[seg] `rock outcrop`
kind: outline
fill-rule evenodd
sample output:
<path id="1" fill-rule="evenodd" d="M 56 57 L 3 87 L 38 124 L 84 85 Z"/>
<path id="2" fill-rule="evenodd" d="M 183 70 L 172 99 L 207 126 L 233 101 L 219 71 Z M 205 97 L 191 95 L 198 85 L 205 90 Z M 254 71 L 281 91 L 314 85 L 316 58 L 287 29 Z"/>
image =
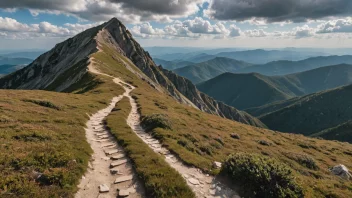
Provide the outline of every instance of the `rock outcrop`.
<path id="1" fill-rule="evenodd" d="M 80 80 L 87 71 L 88 59 L 89 56 L 97 51 L 95 37 L 99 30 L 104 27 L 105 24 L 85 31 L 61 43 L 57 44 L 54 48 L 40 56 L 36 60 L 26 67 L 0 79 L 0 88 L 5 89 L 37 89 L 44 90 L 63 91 Z"/>
<path id="2" fill-rule="evenodd" d="M 205 112 L 247 124 L 260 127 L 266 127 L 263 123 L 257 119 L 246 113 L 217 101 L 203 93 L 199 92 L 195 86 L 188 80 L 162 68 L 156 65 L 149 54 L 133 38 L 131 34 L 121 22 L 115 18 L 108 22 L 96 27 L 85 31 L 57 45 L 50 51 L 42 55 L 27 67 L 12 74 L 0 79 L 0 88 L 11 89 L 38 89 L 60 91 L 65 91 L 71 86 L 80 81 L 87 72 L 87 67 L 90 55 L 98 51 L 98 48 L 103 45 L 107 46 L 122 55 L 126 57 L 147 77 L 149 82 L 153 83 L 154 85 L 162 87 L 162 90 L 179 102 L 185 104 L 195 107 Z"/>

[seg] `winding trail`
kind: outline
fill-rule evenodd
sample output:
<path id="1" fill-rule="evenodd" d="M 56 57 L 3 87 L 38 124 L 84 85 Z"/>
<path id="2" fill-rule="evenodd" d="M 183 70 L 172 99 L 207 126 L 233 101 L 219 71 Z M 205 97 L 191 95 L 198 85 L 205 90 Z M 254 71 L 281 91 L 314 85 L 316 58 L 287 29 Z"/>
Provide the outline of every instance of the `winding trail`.
<path id="1" fill-rule="evenodd" d="M 97 141 L 92 141 L 93 136 L 92 131 L 102 129 L 101 125 L 102 121 L 111 111 L 114 107 L 116 103 L 124 97 L 128 97 L 132 108 L 127 120 L 127 123 L 136 134 L 140 138 L 152 149 L 157 153 L 165 156 L 166 162 L 183 176 L 189 186 L 197 196 L 195 197 L 200 197 L 235 198 L 239 198 L 238 194 L 230 188 L 220 183 L 217 178 L 204 173 L 199 169 L 185 165 L 181 160 L 171 153 L 156 139 L 144 131 L 140 124 L 140 114 L 138 113 L 137 104 L 130 94 L 135 88 L 135 87 L 125 82 L 120 79 L 100 72 L 94 68 L 92 63 L 90 64 L 89 71 L 96 74 L 107 76 L 112 78 L 115 83 L 121 86 L 125 89 L 125 93 L 119 97 L 115 97 L 107 108 L 100 111 L 97 114 L 93 115 L 87 125 L 87 138 L 94 151 L 93 159 L 96 161 L 93 162 L 94 172 L 88 171 L 86 179 L 82 179 L 82 182 L 79 187 L 81 188 L 76 197 L 85 197 L 84 195 L 90 195 L 86 197 L 95 197 L 97 196 L 90 196 L 98 192 L 97 186 L 104 182 L 110 184 L 117 177 L 113 177 L 107 169 L 110 160 L 104 161 L 108 158 L 100 157 L 104 154 L 101 145 L 97 145 Z M 139 180 L 133 180 L 127 185 L 135 187 L 131 189 L 136 189 L 136 192 L 128 197 L 132 197 L 144 196 Z M 127 170 L 122 170 L 134 175 L 131 165 L 127 162 L 125 166 Z M 110 192 L 104 195 L 108 197 L 114 197 L 116 193 Z M 107 142 L 112 141 L 110 137 L 104 136 L 103 137 L 109 138 Z M 90 59 L 93 64 L 94 60 L 95 59 Z M 88 183 L 86 180 L 90 178 Z M 99 128 L 94 128 L 95 125 Z"/>
<path id="2" fill-rule="evenodd" d="M 90 120 L 87 122 L 86 135 L 87 140 L 94 152 L 90 161 L 89 164 L 88 170 L 81 180 L 79 186 L 79 191 L 76 193 L 75 198 L 102 198 L 129 197 L 134 198 L 145 197 L 145 191 L 142 183 L 138 178 L 129 159 L 127 159 L 122 147 L 118 145 L 116 140 L 106 128 L 103 121 L 111 112 L 115 106 L 124 96 L 129 94 L 132 90 L 126 88 L 126 92 L 122 95 L 113 98 L 108 107 L 99 111 L 90 117 Z M 90 71 L 97 74 L 104 75 L 93 68 L 90 68 Z M 121 85 L 122 81 L 117 78 L 114 78 L 114 82 Z"/>

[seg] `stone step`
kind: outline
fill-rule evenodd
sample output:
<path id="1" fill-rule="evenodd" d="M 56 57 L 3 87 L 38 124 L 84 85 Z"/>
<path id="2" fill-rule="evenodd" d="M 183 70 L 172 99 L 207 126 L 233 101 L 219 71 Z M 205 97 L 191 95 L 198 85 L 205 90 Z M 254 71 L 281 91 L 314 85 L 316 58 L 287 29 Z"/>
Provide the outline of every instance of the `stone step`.
<path id="1" fill-rule="evenodd" d="M 111 171 L 109 172 L 113 175 L 117 175 L 115 174 L 119 175 L 122 175 L 123 173 L 117 168 L 113 168 L 109 170 Z"/>
<path id="2" fill-rule="evenodd" d="M 101 145 L 102 148 L 106 147 L 115 146 L 117 145 L 113 143 L 105 143 Z"/>
<path id="3" fill-rule="evenodd" d="M 103 135 L 98 135 L 98 139 L 99 138 L 105 139 L 110 137 L 110 136 L 105 134 Z"/>
<path id="4" fill-rule="evenodd" d="M 102 143 L 105 142 L 112 141 L 109 139 L 97 139 L 94 141 Z"/>
<path id="5" fill-rule="evenodd" d="M 114 160 L 118 160 L 123 158 L 126 156 L 123 154 L 118 154 L 110 157 L 112 158 L 110 159 Z"/>
<path id="6" fill-rule="evenodd" d="M 119 160 L 112 162 L 110 166 L 113 167 L 119 166 L 123 164 L 126 164 L 127 162 L 127 160 L 125 159 L 121 160 Z"/>
<path id="7" fill-rule="evenodd" d="M 118 149 L 115 149 L 111 150 L 106 150 L 104 151 L 106 155 L 111 155 L 119 152 L 119 150 Z"/>
<path id="8" fill-rule="evenodd" d="M 127 176 L 122 176 L 117 178 L 114 183 L 115 183 L 115 184 L 124 182 L 129 181 L 131 181 L 133 178 L 133 176 L 131 175 Z"/>
<path id="9" fill-rule="evenodd" d="M 136 193 L 136 189 L 133 187 L 131 187 L 127 189 L 123 189 L 119 190 L 119 192 L 118 196 L 121 197 L 127 197 L 131 194 L 132 194 Z"/>

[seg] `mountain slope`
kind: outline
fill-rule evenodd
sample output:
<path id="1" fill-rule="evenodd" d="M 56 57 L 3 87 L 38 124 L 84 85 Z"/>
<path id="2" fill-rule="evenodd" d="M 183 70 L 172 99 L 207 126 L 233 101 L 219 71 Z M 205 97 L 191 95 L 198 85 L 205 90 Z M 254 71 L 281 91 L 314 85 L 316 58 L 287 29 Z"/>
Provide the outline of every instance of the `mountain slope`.
<path id="1" fill-rule="evenodd" d="M 0 65 L 0 75 L 4 75 L 3 76 L 16 71 L 25 67 L 27 65 Z"/>
<path id="2" fill-rule="evenodd" d="M 169 70 L 173 70 L 184 67 L 195 63 L 187 61 L 168 61 L 156 58 L 153 58 L 154 62 L 158 65 L 160 65 L 164 68 Z"/>
<path id="3" fill-rule="evenodd" d="M 248 109 L 248 112 L 258 115 L 253 108 L 258 107 L 278 101 L 285 100 L 298 96 L 301 96 L 342 86 L 347 85 L 352 83 L 352 65 L 341 64 L 343 65 L 337 65 L 324 67 L 304 72 L 282 76 L 265 76 L 257 73 L 243 74 L 238 74 L 226 73 L 198 85 L 199 90 L 218 100 L 235 107 L 239 109 Z"/>
<path id="4" fill-rule="evenodd" d="M 284 132 L 297 133 L 307 135 L 311 135 L 320 131 L 331 128 L 352 120 L 352 100 L 349 99 L 352 95 L 352 85 L 342 87 L 331 90 L 309 95 L 299 98 L 291 99 L 293 100 L 279 102 L 265 107 L 266 110 L 272 110 L 272 112 L 262 111 L 261 112 L 260 120 L 264 122 L 270 129 Z M 276 106 L 274 108 L 270 106 Z"/>
<path id="5" fill-rule="evenodd" d="M 238 73 L 249 73 L 254 72 L 270 76 L 280 75 L 284 75 L 301 72 L 310 70 L 325 66 L 343 64 L 352 64 L 352 56 L 348 55 L 343 56 L 326 56 L 314 57 L 299 61 L 289 61 L 285 60 L 270 62 L 266 64 L 261 65 L 257 65 L 239 70 Z"/>
<path id="6" fill-rule="evenodd" d="M 179 102 L 196 107 L 205 112 L 221 116 L 257 126 L 265 127 L 259 120 L 251 116 L 245 112 L 241 112 L 234 108 L 218 102 L 209 97 L 204 97 L 196 88 L 193 84 L 177 76 L 172 75 L 173 81 L 167 78 L 161 68 L 157 67 L 148 53 L 144 51 L 140 45 L 133 39 L 131 34 L 121 22 L 116 19 L 113 19 L 108 22 L 99 26 L 85 31 L 72 38 L 65 41 L 57 45 L 50 51 L 42 55 L 27 67 L 5 77 L 0 79 L 0 87 L 7 89 L 39 89 L 61 91 L 69 90 L 87 76 L 88 57 L 97 51 L 97 47 L 102 47 L 106 46 L 119 52 L 135 65 L 144 73 L 142 77 L 155 87 L 162 92 L 166 92 Z"/>
<path id="7" fill-rule="evenodd" d="M 213 97 L 218 100 L 235 107 L 240 109 L 244 109 L 252 107 L 260 106 L 276 101 L 281 100 L 285 100 L 291 98 L 296 95 L 289 90 L 284 90 L 275 80 L 268 77 L 253 73 L 247 74 L 241 74 L 225 73 L 210 80 L 205 82 L 198 85 L 199 90 Z"/>
<path id="8" fill-rule="evenodd" d="M 311 135 L 313 137 L 318 137 L 323 138 L 329 140 L 337 140 L 343 142 L 347 142 L 352 143 L 352 120 L 351 120 L 347 122 L 339 125 L 335 127 L 333 127 Z"/>
<path id="9" fill-rule="evenodd" d="M 251 64 L 240 61 L 235 60 L 233 59 L 221 57 L 217 57 L 208 61 L 191 65 L 181 68 L 174 70 L 175 73 L 186 78 L 190 80 L 195 84 L 208 80 L 226 72 L 235 72 L 240 69 L 247 67 L 252 66 Z"/>

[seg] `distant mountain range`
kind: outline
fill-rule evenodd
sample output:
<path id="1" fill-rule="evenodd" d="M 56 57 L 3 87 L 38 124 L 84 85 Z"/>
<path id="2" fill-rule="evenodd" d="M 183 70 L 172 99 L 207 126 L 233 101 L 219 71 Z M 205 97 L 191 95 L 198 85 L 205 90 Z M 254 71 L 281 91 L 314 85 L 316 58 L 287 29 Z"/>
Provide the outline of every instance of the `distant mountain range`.
<path id="1" fill-rule="evenodd" d="M 352 85 L 346 86 L 301 97 L 295 98 L 289 100 L 278 102 L 261 107 L 247 110 L 250 114 L 259 116 L 260 120 L 271 129 L 283 132 L 297 133 L 307 135 L 320 136 L 329 139 L 336 139 L 346 141 L 343 138 L 346 134 L 351 132 L 349 129 L 351 125 L 350 121 L 352 120 Z"/>
<path id="2" fill-rule="evenodd" d="M 154 62 L 158 65 L 160 65 L 164 68 L 169 70 L 173 70 L 184 67 L 190 65 L 194 64 L 193 62 L 185 61 L 176 61 L 178 60 L 172 61 L 168 61 L 160 59 L 155 58 L 154 60 L 153 58 Z"/>
<path id="3" fill-rule="evenodd" d="M 216 99 L 239 109 L 244 109 L 256 107 L 282 100 L 286 100 L 294 97 L 301 96 L 350 84 L 352 83 L 352 65 L 342 64 L 341 65 L 329 66 L 316 69 L 304 72 L 292 74 L 284 76 L 266 76 L 256 73 L 242 74 L 226 73 L 205 82 L 201 83 L 197 86 L 199 90 Z"/>
<path id="4" fill-rule="evenodd" d="M 174 70 L 175 73 L 184 77 L 190 80 L 194 83 L 199 83 L 212 78 L 218 75 L 228 72 L 235 72 L 240 69 L 252 66 L 253 65 L 242 61 L 238 61 L 233 59 L 221 57 L 216 57 L 216 58 L 200 63 L 199 63 L 184 67 Z"/>
<path id="5" fill-rule="evenodd" d="M 40 55 L 44 53 L 44 51 L 26 51 L 22 52 L 14 52 L 0 55 L 1 56 L 7 57 L 10 58 L 25 58 L 33 60 L 40 56 Z"/>
<path id="6" fill-rule="evenodd" d="M 257 65 L 239 70 L 238 73 L 249 73 L 254 72 L 262 74 L 271 76 L 278 75 L 284 75 L 299 72 L 306 71 L 317 68 L 325 66 L 341 64 L 345 63 L 346 64 L 352 64 L 352 55 L 345 55 L 343 56 L 324 56 L 314 57 L 299 61 L 291 61 L 283 60 L 272 62 L 262 65 Z"/>
<path id="7" fill-rule="evenodd" d="M 4 56 L 0 56 L 0 65 L 15 65 L 28 64 L 32 62 L 34 60 L 27 58 L 13 58 Z"/>
<path id="8" fill-rule="evenodd" d="M 352 64 L 352 56 L 348 55 L 343 56 L 337 56 L 315 57 L 307 59 L 300 61 L 277 61 L 269 63 L 262 65 L 253 65 L 249 63 L 227 58 L 222 58 L 218 57 L 211 60 L 200 63 L 196 63 L 183 68 L 176 69 L 175 72 L 180 75 L 189 79 L 194 83 L 200 83 L 215 77 L 219 75 L 227 72 L 236 73 L 258 73 L 269 76 L 284 75 L 306 71 L 326 66 L 342 64 Z M 226 62 L 226 67 L 223 66 L 223 62 Z"/>
<path id="9" fill-rule="evenodd" d="M 227 49 L 222 52 L 216 53 L 211 53 L 219 51 L 204 51 L 198 52 L 178 53 L 174 53 L 154 55 L 153 59 L 154 58 L 162 59 L 169 61 L 180 60 L 193 62 L 198 63 L 206 61 L 213 59 L 217 57 L 225 57 L 254 64 L 265 64 L 269 62 L 275 61 L 282 60 L 296 61 L 306 59 L 311 57 L 328 55 L 326 53 L 314 52 L 307 51 L 303 52 L 299 51 L 277 50 L 268 50 L 256 49 L 258 50 L 235 51 L 229 52 Z"/>

